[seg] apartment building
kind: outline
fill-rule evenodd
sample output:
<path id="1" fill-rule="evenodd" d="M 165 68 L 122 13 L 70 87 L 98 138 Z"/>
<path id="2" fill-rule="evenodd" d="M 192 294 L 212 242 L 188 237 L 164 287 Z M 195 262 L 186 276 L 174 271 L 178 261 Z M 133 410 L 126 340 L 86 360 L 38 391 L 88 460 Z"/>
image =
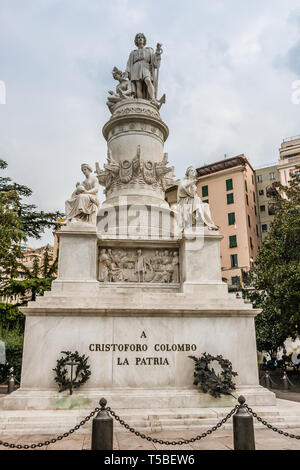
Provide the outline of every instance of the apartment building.
<path id="1" fill-rule="evenodd" d="M 277 164 L 272 165 L 261 168 L 255 170 L 255 174 L 257 191 L 258 209 L 260 221 L 260 226 L 261 238 L 263 242 L 269 230 L 275 214 L 274 205 L 271 198 L 273 193 L 276 192 L 274 187 L 274 183 L 280 181 L 280 175 L 278 169 Z"/>
<path id="2" fill-rule="evenodd" d="M 230 285 L 239 285 L 247 282 L 247 276 L 252 266 L 260 246 L 259 218 L 258 216 L 255 175 L 253 168 L 245 156 L 242 154 L 235 157 L 225 159 L 212 164 L 203 166 L 197 169 L 198 177 L 198 193 L 202 200 L 209 203 L 212 216 L 214 221 L 220 228 L 220 232 L 224 237 L 221 243 L 221 255 L 222 277 Z"/>
<path id="3" fill-rule="evenodd" d="M 279 150 L 279 156 L 278 169 L 280 177 L 280 181 L 282 185 L 287 185 L 292 177 L 294 172 L 297 171 L 296 166 L 300 165 L 300 136 L 295 136 L 284 139 Z"/>

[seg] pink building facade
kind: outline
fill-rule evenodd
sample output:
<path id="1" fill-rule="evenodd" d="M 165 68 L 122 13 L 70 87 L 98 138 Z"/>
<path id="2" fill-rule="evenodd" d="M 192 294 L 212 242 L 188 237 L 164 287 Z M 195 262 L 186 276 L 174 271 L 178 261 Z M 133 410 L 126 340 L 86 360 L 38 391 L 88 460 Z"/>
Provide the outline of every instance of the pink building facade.
<path id="1" fill-rule="evenodd" d="M 209 203 L 214 222 L 220 227 L 220 232 L 224 237 L 221 243 L 221 255 L 222 277 L 230 285 L 238 286 L 247 283 L 248 275 L 260 247 L 260 231 L 254 170 L 244 155 L 235 156 L 215 163 L 198 168 L 198 193 L 202 200 Z"/>

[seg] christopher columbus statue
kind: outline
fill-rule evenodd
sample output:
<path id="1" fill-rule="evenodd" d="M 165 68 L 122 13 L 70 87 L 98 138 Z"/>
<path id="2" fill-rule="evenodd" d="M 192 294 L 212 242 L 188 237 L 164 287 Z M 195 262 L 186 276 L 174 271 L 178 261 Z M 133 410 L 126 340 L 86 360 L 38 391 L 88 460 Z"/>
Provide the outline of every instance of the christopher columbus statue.
<path id="1" fill-rule="evenodd" d="M 161 44 L 157 44 L 156 52 L 150 47 L 146 47 L 146 36 L 142 33 L 138 33 L 135 37 L 135 45 L 138 47 L 130 53 L 126 69 L 125 76 L 130 79 L 132 92 L 136 98 L 148 99 L 156 105 L 160 106 L 164 97 L 158 101 L 157 98 L 158 72 L 160 65 L 162 51 Z"/>

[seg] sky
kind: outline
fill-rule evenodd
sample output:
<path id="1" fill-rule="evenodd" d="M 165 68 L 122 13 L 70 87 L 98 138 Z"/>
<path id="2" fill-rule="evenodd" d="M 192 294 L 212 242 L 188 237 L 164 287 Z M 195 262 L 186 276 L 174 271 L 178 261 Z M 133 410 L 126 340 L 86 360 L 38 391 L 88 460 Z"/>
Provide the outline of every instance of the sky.
<path id="1" fill-rule="evenodd" d="M 165 150 L 169 155 L 170 165 L 175 166 L 175 177 L 181 177 L 188 165 L 199 166 L 243 153 L 255 168 L 278 161 L 278 150 L 283 139 L 300 133 L 300 104 L 291 99 L 300 76 L 300 3 L 296 0 L 173 0 L 0 0 L 0 80 L 6 87 L 6 104 L 0 104 L 0 155 L 9 165 L 5 173 L 19 183 L 27 185 L 34 191 L 29 201 L 36 204 L 40 210 L 64 212 L 64 202 L 71 194 L 77 181 L 84 178 L 79 168 L 82 162 L 102 166 L 106 158 L 106 142 L 102 135 L 102 127 L 111 115 L 106 105 L 107 91 L 116 87 L 111 72 L 114 65 L 124 70 L 137 32 L 143 32 L 147 38 L 147 44 L 155 49 L 157 41 L 164 45 L 160 71 L 159 95 L 166 93 L 167 102 L 161 109 L 161 116 L 170 129 L 170 135 L 165 144 Z M 53 241 L 49 231 L 41 240 L 29 240 L 32 247 Z M 105 199 L 100 189 L 100 199 Z"/>

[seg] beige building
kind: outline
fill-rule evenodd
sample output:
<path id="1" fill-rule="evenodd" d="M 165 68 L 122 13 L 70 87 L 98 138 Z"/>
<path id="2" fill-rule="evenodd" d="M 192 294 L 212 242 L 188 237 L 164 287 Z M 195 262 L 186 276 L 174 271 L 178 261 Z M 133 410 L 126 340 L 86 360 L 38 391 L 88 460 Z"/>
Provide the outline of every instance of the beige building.
<path id="1" fill-rule="evenodd" d="M 177 204 L 177 193 L 179 180 L 175 182 L 174 183 L 173 185 L 168 187 L 165 193 L 165 199 L 169 204 L 171 206 L 175 204 Z"/>
<path id="2" fill-rule="evenodd" d="M 289 139 L 284 139 L 279 150 L 280 157 L 279 163 L 253 170 L 252 166 L 243 154 L 204 166 L 197 169 L 198 175 L 198 193 L 202 200 L 209 203 L 213 219 L 220 227 L 220 231 L 224 238 L 221 243 L 221 260 L 223 275 L 229 285 L 247 282 L 247 273 L 254 261 L 260 246 L 267 234 L 274 217 L 274 207 L 271 197 L 275 190 L 274 183 L 279 181 L 283 185 L 287 185 L 297 170 L 296 166 L 300 164 L 300 135 Z M 177 202 L 177 193 L 178 181 L 166 190 L 166 199 L 171 206 Z"/>
<path id="3" fill-rule="evenodd" d="M 222 277 L 230 285 L 237 285 L 247 282 L 247 274 L 252 266 L 259 249 L 260 245 L 259 220 L 257 206 L 256 185 L 254 171 L 246 157 L 242 154 L 232 158 L 228 158 L 218 162 L 198 168 L 198 193 L 202 200 L 209 203 L 213 220 L 220 228 L 220 232 L 224 237 L 221 243 L 221 255 Z"/>
<path id="4" fill-rule="evenodd" d="M 33 267 L 34 260 L 37 259 L 38 261 L 39 267 L 41 268 L 44 262 L 44 256 L 46 248 L 48 247 L 48 252 L 50 259 L 49 265 L 53 264 L 54 260 L 53 253 L 53 246 L 49 245 L 48 245 L 37 248 L 33 248 L 26 246 L 22 246 L 23 256 L 24 256 L 21 261 L 24 266 L 31 270 Z M 20 278 L 21 278 L 25 277 L 20 274 Z"/>
<path id="5" fill-rule="evenodd" d="M 270 229 L 270 226 L 274 218 L 274 206 L 270 198 L 275 190 L 274 183 L 280 181 L 280 175 L 278 169 L 277 164 L 274 165 L 263 167 L 255 170 L 256 183 L 257 191 L 257 198 L 258 202 L 257 205 L 259 214 L 260 222 L 260 226 L 261 238 L 263 242 L 267 234 Z"/>
<path id="6" fill-rule="evenodd" d="M 300 136 L 290 137 L 291 138 L 284 139 L 279 150 L 279 157 L 278 169 L 280 176 L 280 181 L 282 185 L 287 185 L 291 178 L 294 172 L 297 171 L 296 166 L 300 164 Z"/>
<path id="7" fill-rule="evenodd" d="M 57 234 L 57 232 L 61 229 L 61 225 L 60 224 L 64 223 L 66 220 L 65 216 L 64 218 L 59 218 L 57 219 L 57 223 L 55 231 L 53 232 L 54 242 L 53 253 L 53 257 L 54 261 L 58 256 L 59 244 L 59 238 Z"/>
<path id="8" fill-rule="evenodd" d="M 224 237 L 221 243 L 221 255 L 222 277 L 230 285 L 238 285 L 247 282 L 247 274 L 252 266 L 260 246 L 260 234 L 255 175 L 254 171 L 244 154 L 232 158 L 228 158 L 212 164 L 203 166 L 197 169 L 198 177 L 198 193 L 202 200 L 209 203 L 213 220 L 220 228 L 220 232 Z M 177 183 L 166 190 L 166 199 L 171 205 L 177 202 Z"/>

